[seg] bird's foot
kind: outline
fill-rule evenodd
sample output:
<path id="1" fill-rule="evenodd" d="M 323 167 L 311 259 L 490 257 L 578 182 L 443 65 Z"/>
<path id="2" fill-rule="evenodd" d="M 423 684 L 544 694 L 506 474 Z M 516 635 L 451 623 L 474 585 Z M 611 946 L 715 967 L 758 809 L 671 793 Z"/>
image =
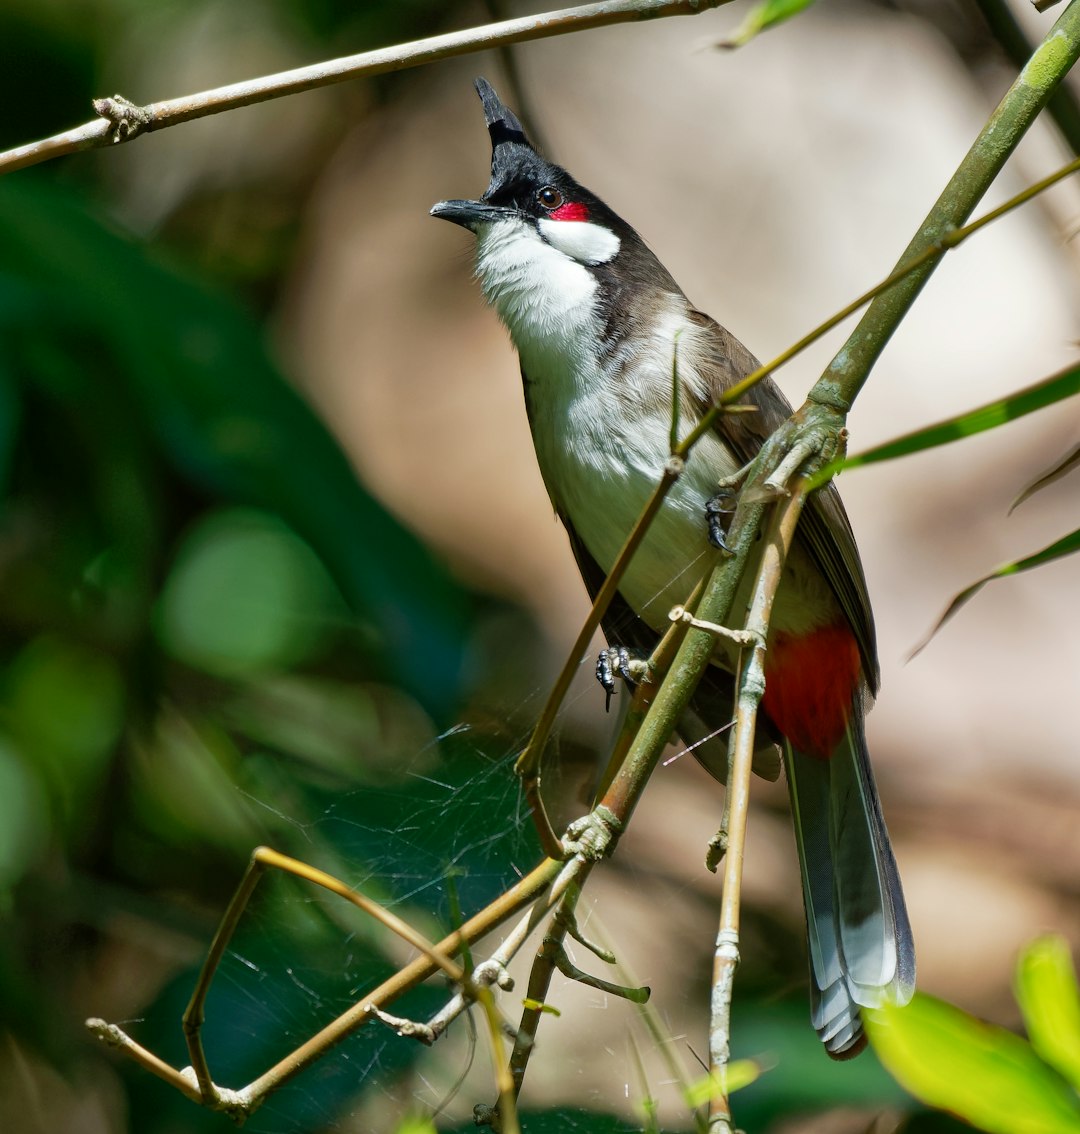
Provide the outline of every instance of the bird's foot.
<path id="1" fill-rule="evenodd" d="M 615 692 L 616 677 L 621 677 L 631 690 L 649 678 L 649 667 L 645 655 L 622 646 L 612 646 L 600 652 L 596 666 L 596 677 L 606 693 L 605 711 L 609 711 L 611 699 Z"/>
<path id="2" fill-rule="evenodd" d="M 705 504 L 705 514 L 707 525 L 709 542 L 722 552 L 731 553 L 726 541 L 727 531 L 736 509 L 738 494 L 736 486 L 722 481 L 717 491 Z"/>

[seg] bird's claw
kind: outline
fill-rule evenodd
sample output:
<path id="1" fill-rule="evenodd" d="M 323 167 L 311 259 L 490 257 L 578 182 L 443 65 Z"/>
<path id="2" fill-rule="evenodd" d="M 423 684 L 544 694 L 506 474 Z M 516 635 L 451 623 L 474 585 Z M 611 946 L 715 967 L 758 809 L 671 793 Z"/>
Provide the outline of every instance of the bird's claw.
<path id="1" fill-rule="evenodd" d="M 722 483 L 715 494 L 705 503 L 705 514 L 708 527 L 708 537 L 711 545 L 724 552 L 731 552 L 726 542 L 727 528 L 736 509 L 738 493 L 734 486 Z"/>
<path id="2" fill-rule="evenodd" d="M 648 668 L 646 660 L 640 655 L 624 646 L 612 646 L 600 652 L 596 665 L 596 677 L 606 693 L 605 711 L 609 711 L 611 699 L 615 692 L 616 678 L 620 677 L 632 689 L 648 677 Z"/>

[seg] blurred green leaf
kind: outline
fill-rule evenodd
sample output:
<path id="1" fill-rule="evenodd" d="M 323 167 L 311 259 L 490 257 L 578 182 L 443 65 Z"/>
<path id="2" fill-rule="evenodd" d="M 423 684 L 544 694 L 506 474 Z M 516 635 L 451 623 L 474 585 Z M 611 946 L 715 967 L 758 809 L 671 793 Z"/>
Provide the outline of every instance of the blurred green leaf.
<path id="1" fill-rule="evenodd" d="M 1026 1028 L 1032 1045 L 1041 1057 L 1080 1090 L 1080 993 L 1068 943 L 1061 936 L 1049 935 L 1034 941 L 1022 954 L 1018 963 L 1015 985 L 1016 998 L 1023 1012 Z"/>
<path id="2" fill-rule="evenodd" d="M 77 810 L 104 776 L 115 744 L 122 730 L 126 705 L 124 685 L 112 658 L 50 634 L 33 639 L 17 656 L 6 674 L 6 720 L 17 747 L 30 755 L 49 783 L 49 791 L 66 821 L 82 822 Z"/>
<path id="3" fill-rule="evenodd" d="M 250 740 L 302 759 L 306 766 L 332 775 L 340 787 L 375 780 L 399 781 L 404 767 L 414 775 L 439 762 L 430 720 L 409 696 L 393 686 L 294 674 L 277 674 L 247 683 L 227 700 L 216 714 Z"/>
<path id="4" fill-rule="evenodd" d="M 954 441 L 994 428 L 1077 394 L 1080 390 L 1080 365 L 1074 366 L 1016 393 L 950 419 L 918 430 L 860 453 L 830 463 L 810 478 L 810 487 L 818 487 L 843 470 L 907 455 Z"/>
<path id="5" fill-rule="evenodd" d="M 1009 513 L 1037 492 L 1055 482 L 1080 466 L 1080 443 L 1067 454 L 1025 487 L 1010 506 Z"/>
<path id="6" fill-rule="evenodd" d="M 252 816 L 253 807 L 246 794 L 237 790 L 237 768 L 241 756 L 229 738 L 207 721 L 185 716 L 175 709 L 160 712 L 153 735 L 138 744 L 131 771 L 131 792 L 139 818 L 162 846 L 185 847 L 196 843 L 201 849 L 212 846 L 230 850 L 241 856 L 261 838 L 262 829 Z M 135 863 L 130 873 L 138 875 Z"/>
<path id="7" fill-rule="evenodd" d="M 308 546 L 273 516 L 248 510 L 231 509 L 207 515 L 187 537 L 162 591 L 157 622 L 160 639 L 173 656 L 207 672 L 226 677 L 246 676 L 297 665 L 311 658 L 326 640 L 334 607 L 335 589 L 320 562 Z"/>
<path id="8" fill-rule="evenodd" d="M 37 383 L 45 372 L 34 361 L 44 350 L 56 358 L 50 394 L 91 418 L 100 404 L 120 406 L 132 418 L 137 439 L 153 438 L 173 468 L 193 486 L 211 494 L 273 511 L 317 551 L 352 608 L 375 635 L 370 656 L 440 719 L 450 716 L 462 693 L 471 602 L 428 551 L 359 486 L 354 472 L 331 436 L 271 364 L 256 323 L 227 301 L 152 260 L 142 248 L 112 231 L 53 186 L 21 174 L 0 181 L 0 286 L 11 294 L 0 318 L 0 352 L 14 359 L 23 383 Z"/>
<path id="9" fill-rule="evenodd" d="M 735 48 L 743 46 L 757 35 L 787 20 L 810 6 L 815 0 L 760 0 L 746 16 L 743 22 L 731 36 L 717 44 L 723 48 Z"/>
<path id="10" fill-rule="evenodd" d="M 763 1068 L 757 1061 L 743 1059 L 731 1062 L 722 1075 L 707 1075 L 690 1084 L 683 1094 L 688 1106 L 696 1108 L 706 1104 L 716 1095 L 727 1096 L 752 1084 L 761 1076 Z"/>
<path id="11" fill-rule="evenodd" d="M 7 738 L 0 736 L 0 893 L 17 883 L 47 846 L 50 829 L 46 796 L 41 783 Z"/>
<path id="12" fill-rule="evenodd" d="M 438 1134 L 437 1129 L 432 1120 L 425 1116 L 413 1116 L 406 1119 L 397 1126 L 396 1134 Z"/>
<path id="13" fill-rule="evenodd" d="M 1032 568 L 1042 565 L 1080 550 L 1080 528 L 1038 552 L 1019 560 L 1004 564 L 958 593 L 952 600 L 932 630 L 913 652 L 912 657 L 922 650 L 951 618 L 984 586 L 992 580 L 1017 574 Z"/>
<path id="14" fill-rule="evenodd" d="M 923 1102 L 957 1115 L 991 1134 L 1078 1134 L 1080 1130 L 1080 1100 L 1059 1075 L 1038 1057 L 1030 1043 L 1001 1028 L 985 1023 L 933 997 L 918 993 L 907 1007 L 888 1006 L 865 1013 L 866 1028 L 877 1055 L 898 1081 Z"/>

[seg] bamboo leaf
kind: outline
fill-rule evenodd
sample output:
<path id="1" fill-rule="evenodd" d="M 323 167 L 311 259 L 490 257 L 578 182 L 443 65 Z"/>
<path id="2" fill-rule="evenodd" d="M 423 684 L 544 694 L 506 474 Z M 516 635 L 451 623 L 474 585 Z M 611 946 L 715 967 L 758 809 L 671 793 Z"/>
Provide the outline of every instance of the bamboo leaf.
<path id="1" fill-rule="evenodd" d="M 783 22 L 808 7 L 815 0 L 762 0 L 749 12 L 740 26 L 730 37 L 719 42 L 717 47 L 731 49 L 743 46 L 761 32 Z"/>
<path id="2" fill-rule="evenodd" d="M 1033 1047 L 1042 1058 L 1070 1081 L 1075 1088 L 1080 1089 L 1080 992 L 1068 945 L 1061 936 L 1049 935 L 1034 941 L 1022 954 L 1017 966 L 1015 994 L 1024 1016 L 1025 1025 Z"/>
<path id="3" fill-rule="evenodd" d="M 954 1114 L 990 1134 L 1080 1134 L 1080 1101 L 1064 1080 L 1039 1058 L 1031 1044 L 1010 1032 L 977 1019 L 944 1002 L 919 993 L 906 1008 L 891 1006 L 865 1012 L 867 1033 L 881 1061 L 897 1080 L 921 1101 Z"/>
<path id="4" fill-rule="evenodd" d="M 1022 503 L 1037 492 L 1058 480 L 1080 466 L 1080 442 L 1072 450 L 1023 489 L 1009 508 L 1009 514 Z"/>
<path id="5" fill-rule="evenodd" d="M 763 1066 L 755 1060 L 744 1059 L 735 1061 L 728 1065 L 724 1072 L 704 1076 L 688 1085 L 684 1092 L 684 1098 L 688 1106 L 696 1108 L 707 1103 L 716 1095 L 727 1096 L 750 1085 L 758 1079 L 764 1070 Z"/>
<path id="6" fill-rule="evenodd" d="M 907 455 L 955 441 L 1000 426 L 1080 392 L 1080 365 L 1075 365 L 1005 398 L 989 403 L 960 415 L 912 432 L 863 452 L 830 463 L 811 477 L 810 488 L 818 487 L 840 471 Z"/>
<path id="7" fill-rule="evenodd" d="M 951 601 L 938 621 L 926 638 L 913 652 L 911 657 L 917 655 L 952 617 L 986 584 L 995 579 L 1017 574 L 1080 550 L 1080 529 L 1068 534 L 1047 547 L 1025 558 L 1004 564 L 958 593 Z"/>

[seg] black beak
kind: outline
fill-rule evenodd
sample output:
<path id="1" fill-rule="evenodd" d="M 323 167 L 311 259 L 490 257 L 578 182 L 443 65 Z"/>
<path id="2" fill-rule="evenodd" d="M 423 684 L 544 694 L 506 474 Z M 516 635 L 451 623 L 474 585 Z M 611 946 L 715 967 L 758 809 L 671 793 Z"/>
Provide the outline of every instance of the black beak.
<path id="1" fill-rule="evenodd" d="M 539 160 L 524 134 L 521 124 L 512 111 L 504 105 L 486 79 L 478 78 L 474 84 L 481 99 L 492 145 L 492 172 L 485 198 L 495 195 L 504 184 L 517 176 L 528 162 Z M 431 210 L 432 216 L 451 221 L 475 232 L 478 225 L 520 215 L 512 208 L 491 205 L 487 201 L 452 200 L 439 202 Z"/>
<path id="2" fill-rule="evenodd" d="M 479 201 L 469 200 L 446 200 L 438 203 L 429 212 L 434 217 L 447 220 L 467 228 L 475 232 L 478 225 L 504 219 L 513 214 L 513 210 Z"/>

